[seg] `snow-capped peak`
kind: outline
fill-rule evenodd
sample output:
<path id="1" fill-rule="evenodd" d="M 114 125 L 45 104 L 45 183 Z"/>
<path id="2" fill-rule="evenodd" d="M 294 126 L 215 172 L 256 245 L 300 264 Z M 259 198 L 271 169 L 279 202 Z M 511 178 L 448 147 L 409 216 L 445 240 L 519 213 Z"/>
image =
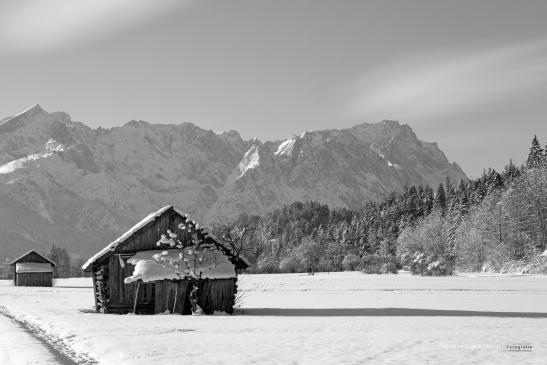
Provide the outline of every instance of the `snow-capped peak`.
<path id="1" fill-rule="evenodd" d="M 294 148 L 294 145 L 297 139 L 297 137 L 295 136 L 291 136 L 291 137 L 280 144 L 277 149 L 274 153 L 274 155 L 279 156 L 285 156 L 290 157 Z"/>
<path id="2" fill-rule="evenodd" d="M 240 173 L 239 178 L 243 176 L 246 172 L 259 166 L 260 164 L 260 159 L 258 151 L 258 145 L 254 144 L 244 155 L 238 166 Z"/>

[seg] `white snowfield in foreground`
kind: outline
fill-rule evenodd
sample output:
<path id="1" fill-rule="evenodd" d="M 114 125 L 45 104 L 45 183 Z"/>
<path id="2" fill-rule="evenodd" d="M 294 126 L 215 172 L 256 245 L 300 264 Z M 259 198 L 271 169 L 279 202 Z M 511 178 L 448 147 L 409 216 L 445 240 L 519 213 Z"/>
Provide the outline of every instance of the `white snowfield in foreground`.
<path id="1" fill-rule="evenodd" d="M 54 365 L 58 363 L 55 357 L 46 346 L 30 334 L 21 326 L 7 317 L 0 315 L 0 364 L 21 364 Z"/>
<path id="2" fill-rule="evenodd" d="M 444 278 L 414 277 L 405 273 L 397 275 L 366 275 L 356 272 L 309 275 L 302 274 L 242 275 L 239 279 L 239 290 L 244 293 L 242 308 L 238 314 L 231 316 L 131 315 L 106 315 L 92 312 L 93 298 L 90 279 L 57 280 L 55 288 L 12 287 L 9 281 L 0 282 L 0 313 L 7 313 L 29 324 L 57 347 L 85 364 L 303 364 L 545 364 L 547 357 L 547 276 L 470 275 Z M 30 342 L 25 347 L 25 353 L 35 357 L 43 353 L 41 347 Z M 531 345 L 531 351 L 522 352 L 507 351 L 507 345 Z M 10 344 L 0 341 L 0 353 L 8 352 Z M 7 325 L 0 321 L 0 334 Z"/>

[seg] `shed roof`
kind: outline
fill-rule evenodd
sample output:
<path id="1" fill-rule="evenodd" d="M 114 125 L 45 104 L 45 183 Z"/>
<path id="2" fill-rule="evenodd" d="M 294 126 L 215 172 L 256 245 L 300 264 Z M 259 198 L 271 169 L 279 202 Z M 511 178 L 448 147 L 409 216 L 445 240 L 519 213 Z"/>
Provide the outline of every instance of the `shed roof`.
<path id="1" fill-rule="evenodd" d="M 144 218 L 126 232 L 90 258 L 87 261 L 81 268 L 88 271 L 92 265 L 115 251 L 117 247 L 127 241 L 130 237 L 144 229 L 147 225 L 170 210 L 174 211 L 183 218 L 187 219 L 187 214 L 182 213 L 172 205 L 167 205 L 155 212 L 150 214 Z M 244 269 L 250 266 L 245 259 L 241 257 L 235 257 L 227 246 L 223 244 L 216 239 L 209 233 L 208 234 L 207 240 L 218 248 L 227 256 L 228 256 L 237 269 Z M 203 234 L 202 228 L 196 229 Z"/>
<path id="2" fill-rule="evenodd" d="M 15 259 L 10 262 L 10 265 L 14 265 L 19 261 L 25 257 L 32 253 L 36 254 L 53 265 L 54 266 L 56 266 L 56 264 L 51 260 L 38 252 L 34 250 L 29 250 L 29 251 Z"/>

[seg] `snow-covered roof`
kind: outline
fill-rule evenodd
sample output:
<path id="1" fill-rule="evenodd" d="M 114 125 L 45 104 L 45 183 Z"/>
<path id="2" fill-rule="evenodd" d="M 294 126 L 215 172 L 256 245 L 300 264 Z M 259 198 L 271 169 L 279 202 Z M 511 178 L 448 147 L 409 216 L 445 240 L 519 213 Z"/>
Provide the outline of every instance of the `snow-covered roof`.
<path id="1" fill-rule="evenodd" d="M 126 232 L 90 258 L 87 261 L 82 267 L 85 271 L 89 266 L 98 260 L 111 251 L 114 251 L 118 246 L 129 238 L 138 231 L 154 220 L 156 218 L 160 216 L 169 209 L 172 208 L 172 205 L 167 205 L 155 212 L 150 214 L 143 219 Z"/>
<path id="2" fill-rule="evenodd" d="M 39 256 L 53 265 L 56 266 L 56 264 L 48 258 L 38 252 L 34 250 L 30 250 L 10 262 L 10 265 L 12 265 L 16 264 L 19 260 L 32 253 L 33 253 Z"/>
<path id="3" fill-rule="evenodd" d="M 163 251 L 159 250 L 143 251 L 139 252 L 128 260 L 128 264 L 135 265 L 133 275 L 124 279 L 124 283 L 129 283 L 139 280 L 146 282 L 162 280 L 168 280 L 183 279 L 185 276 L 184 271 L 184 267 L 180 267 L 179 274 L 172 264 L 168 264 L 169 261 L 174 263 L 180 262 L 179 253 L 182 251 L 175 249 Z M 213 260 L 211 257 L 205 259 L 201 265 L 197 265 L 196 271 L 201 273 L 201 278 L 206 279 L 212 279 L 231 278 L 236 277 L 235 265 L 223 254 L 215 256 Z M 166 263 L 158 262 L 159 258 L 164 259 Z M 208 253 L 209 257 L 213 254 Z"/>
<path id="4" fill-rule="evenodd" d="M 53 268 L 51 263 L 30 263 L 24 262 L 26 263 L 16 263 L 16 273 L 38 273 L 53 272 Z"/>

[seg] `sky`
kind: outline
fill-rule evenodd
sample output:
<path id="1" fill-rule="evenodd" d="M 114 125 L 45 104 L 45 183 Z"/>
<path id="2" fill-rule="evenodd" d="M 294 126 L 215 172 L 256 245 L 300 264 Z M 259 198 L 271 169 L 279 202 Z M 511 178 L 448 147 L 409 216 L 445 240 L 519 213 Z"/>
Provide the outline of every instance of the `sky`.
<path id="1" fill-rule="evenodd" d="M 410 125 L 421 140 L 438 143 L 450 161 L 456 161 L 470 177 L 476 177 L 487 167 L 500 169 L 511 159 L 523 163 L 534 133 L 545 144 L 547 135 L 547 1 L 483 0 L 479 1 L 399 0 L 358 1 L 288 0 L 265 1 L 151 0 L 102 0 L 84 1 L 62 0 L 1 0 L 0 8 L 0 118 L 15 114 L 37 103 L 49 112 L 61 110 L 92 127 L 118 127 L 131 120 L 143 120 L 153 123 L 191 122 L 216 132 L 235 129 L 245 138 L 280 140 L 307 130 L 349 127 L 356 124 L 391 119 Z"/>

